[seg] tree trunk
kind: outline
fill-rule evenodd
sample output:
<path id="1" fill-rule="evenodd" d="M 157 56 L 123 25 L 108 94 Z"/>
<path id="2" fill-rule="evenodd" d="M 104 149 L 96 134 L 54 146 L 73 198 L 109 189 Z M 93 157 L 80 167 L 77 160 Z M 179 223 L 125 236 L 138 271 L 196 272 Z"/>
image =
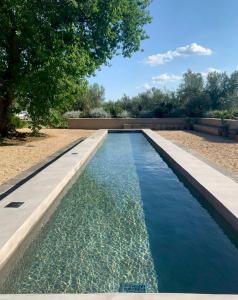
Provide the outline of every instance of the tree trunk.
<path id="1" fill-rule="evenodd" d="M 11 101 L 8 96 L 4 98 L 0 98 L 0 136 L 2 137 L 6 137 L 8 133 L 9 129 L 10 119 L 10 115 Z"/>
<path id="2" fill-rule="evenodd" d="M 6 70 L 2 76 L 1 80 L 0 101 L 0 137 L 6 137 L 10 128 L 10 122 L 11 110 L 13 103 L 14 105 L 16 79 L 17 67 L 19 60 L 19 55 L 16 38 L 16 29 L 12 28 L 7 40 L 7 44 L 6 51 L 8 57 L 7 62 L 7 66 Z"/>

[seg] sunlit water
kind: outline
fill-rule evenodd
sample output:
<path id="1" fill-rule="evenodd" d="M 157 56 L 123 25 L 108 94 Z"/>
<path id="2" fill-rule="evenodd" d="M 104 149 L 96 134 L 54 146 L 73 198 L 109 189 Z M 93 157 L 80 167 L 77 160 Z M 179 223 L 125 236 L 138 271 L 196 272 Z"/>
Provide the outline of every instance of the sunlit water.
<path id="1" fill-rule="evenodd" d="M 132 283 L 146 284 L 148 292 L 180 292 L 227 293 L 238 292 L 238 265 L 237 236 L 207 204 L 178 178 L 144 137 L 141 133 L 114 133 L 108 135 L 106 140 L 75 183 L 65 196 L 57 210 L 25 253 L 22 260 L 17 264 L 0 292 L 5 293 L 77 293 L 118 292 L 121 284 Z"/>

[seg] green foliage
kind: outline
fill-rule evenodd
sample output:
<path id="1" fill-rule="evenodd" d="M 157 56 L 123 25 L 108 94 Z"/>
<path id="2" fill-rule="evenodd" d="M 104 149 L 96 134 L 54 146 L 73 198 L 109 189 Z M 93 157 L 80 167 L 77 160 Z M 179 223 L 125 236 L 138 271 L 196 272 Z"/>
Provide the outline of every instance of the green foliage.
<path id="1" fill-rule="evenodd" d="M 21 109 L 27 110 L 31 117 L 32 128 L 36 129 L 51 122 L 51 116 L 57 109 L 60 113 L 66 111 L 81 96 L 85 86 L 85 78 L 93 74 L 101 65 L 106 64 L 115 54 L 121 54 L 126 57 L 130 57 L 133 52 L 139 50 L 141 40 L 145 39 L 146 35 L 143 26 L 151 20 L 147 8 L 151 0 L 109 0 L 86 1 L 82 0 L 67 1 L 69 0 L 56 1 L 46 0 L 42 1 L 34 0 L 1 0 L 0 5 L 0 17 L 1 21 L 0 42 L 0 134 L 4 135 L 7 129 L 8 117 L 16 101 Z"/>
<path id="2" fill-rule="evenodd" d="M 95 108 L 90 111 L 89 116 L 92 118 L 110 118 L 110 114 L 107 112 L 101 107 L 97 108 Z"/>
<path id="3" fill-rule="evenodd" d="M 211 118 L 228 119 L 234 119 L 236 117 L 236 113 L 235 111 L 225 110 L 215 110 L 207 112 L 206 117 Z"/>
<path id="4" fill-rule="evenodd" d="M 238 72 L 237 70 L 233 72 L 230 77 L 229 82 L 229 94 L 232 95 L 236 95 L 237 97 L 238 93 Z"/>
<path id="5" fill-rule="evenodd" d="M 119 113 L 117 117 L 120 118 L 130 118 L 130 113 L 128 111 L 124 110 L 120 113 Z"/>
<path id="6" fill-rule="evenodd" d="M 188 70 L 183 76 L 183 80 L 181 84 L 178 89 L 177 93 L 179 101 L 186 115 L 186 116 L 193 117 L 198 117 L 203 116 L 205 112 L 209 109 L 210 105 L 210 100 L 205 90 L 204 89 L 204 84 L 202 76 L 200 73 L 194 73 L 190 70 Z"/>
<path id="7" fill-rule="evenodd" d="M 24 128 L 28 126 L 28 122 L 24 120 L 21 120 L 18 116 L 14 115 L 12 115 L 11 118 L 10 122 L 12 127 L 17 129 Z"/>
<path id="8" fill-rule="evenodd" d="M 104 102 L 103 107 L 108 114 L 112 117 L 120 117 L 120 115 L 123 111 L 122 107 L 121 106 L 120 102 L 116 101 L 118 102 L 109 101 L 105 103 Z"/>
<path id="9" fill-rule="evenodd" d="M 211 108 L 214 109 L 222 109 L 225 102 L 221 100 L 226 98 L 229 94 L 229 84 L 230 84 L 228 75 L 224 72 L 223 73 L 215 72 L 210 72 L 207 77 L 206 91 L 210 97 L 211 101 Z"/>
<path id="10" fill-rule="evenodd" d="M 60 111 L 52 109 L 51 108 L 50 115 L 49 113 L 50 118 L 47 124 L 48 127 L 55 128 L 67 128 L 68 124 L 67 125 L 67 120 L 64 115 Z"/>
<path id="11" fill-rule="evenodd" d="M 80 111 L 69 111 L 65 113 L 64 116 L 66 119 L 69 118 L 67 119 L 72 118 L 80 118 L 82 116 L 82 112 Z"/>
<path id="12" fill-rule="evenodd" d="M 84 89 L 79 97 L 75 101 L 71 107 L 72 111 L 81 111 L 81 115 L 84 116 L 88 116 L 91 109 L 99 107 L 103 104 L 105 97 L 105 91 L 104 87 L 97 84 L 92 84 L 94 85 L 88 86 Z"/>
<path id="13" fill-rule="evenodd" d="M 125 95 L 119 100 L 114 102 L 113 101 L 103 102 L 102 107 L 114 117 L 120 117 L 123 111 L 127 111 L 131 117 L 141 117 L 145 118 L 158 117 L 181 117 L 194 118 L 206 116 L 214 116 L 220 118 L 221 115 L 225 114 L 225 118 L 234 118 L 238 117 L 238 71 L 234 72 L 229 76 L 225 73 L 212 72 L 208 74 L 207 80 L 205 83 L 202 74 L 193 72 L 189 70 L 183 75 L 183 79 L 177 90 L 174 92 L 153 88 L 134 97 L 129 97 Z"/>
<path id="14" fill-rule="evenodd" d="M 137 116 L 139 118 L 154 118 L 155 116 L 153 111 L 143 111 L 143 110 L 139 112 Z"/>

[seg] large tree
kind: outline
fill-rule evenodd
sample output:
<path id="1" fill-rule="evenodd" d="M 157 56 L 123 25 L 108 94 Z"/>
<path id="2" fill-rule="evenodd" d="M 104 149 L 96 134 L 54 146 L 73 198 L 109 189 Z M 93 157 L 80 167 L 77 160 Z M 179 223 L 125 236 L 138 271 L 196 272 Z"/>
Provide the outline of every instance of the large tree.
<path id="1" fill-rule="evenodd" d="M 125 56 L 129 56 L 140 48 L 140 41 L 146 37 L 143 26 L 151 20 L 147 10 L 150 0 L 61 0 L 57 1 L 47 0 L 0 0 L 0 9 L 1 28 L 0 35 L 0 135 L 5 136 L 8 131 L 10 115 L 17 99 L 21 107 L 26 107 L 30 113 L 33 121 L 41 123 L 46 119 L 51 109 L 65 106 L 77 98 L 85 77 L 89 76 L 101 65 L 108 62 L 114 54 L 121 54 Z"/>

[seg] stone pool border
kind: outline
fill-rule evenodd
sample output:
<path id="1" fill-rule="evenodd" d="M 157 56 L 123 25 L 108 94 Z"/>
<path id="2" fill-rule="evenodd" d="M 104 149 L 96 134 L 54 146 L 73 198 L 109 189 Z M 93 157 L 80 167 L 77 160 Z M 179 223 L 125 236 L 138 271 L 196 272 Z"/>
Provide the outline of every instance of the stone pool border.
<path id="1" fill-rule="evenodd" d="M 61 156 L 46 168 L 45 168 L 0 201 L 0 272 L 4 267 L 5 265 L 35 226 L 41 219 L 72 180 L 78 172 L 86 163 L 98 148 L 107 135 L 107 130 L 99 130 Z M 11 202 L 24 202 L 19 208 L 5 207 Z"/>
<path id="2" fill-rule="evenodd" d="M 151 143 L 179 173 L 183 175 L 189 183 L 207 199 L 212 205 L 226 220 L 237 232 L 238 230 L 238 183 L 229 177 L 223 174 L 206 163 L 185 150 L 159 135 L 159 134 L 149 129 L 144 129 L 143 132 L 146 137 Z"/>
<path id="3" fill-rule="evenodd" d="M 60 149 L 51 155 L 47 157 L 42 161 L 36 164 L 28 169 L 24 171 L 0 185 L 0 201 L 27 181 L 55 161 L 60 157 L 70 150 L 83 141 L 86 137 L 82 137 Z"/>
<path id="4" fill-rule="evenodd" d="M 70 150 L 3 199 L 0 203 L 0 269 L 3 267 L 10 257 L 38 222 L 82 167 L 95 152 L 103 141 L 107 134 L 108 130 L 98 130 L 98 131 Z M 229 178 L 181 148 L 149 129 L 135 130 L 137 132 L 142 132 L 149 141 L 192 185 L 204 195 L 236 230 L 238 230 L 238 224 L 237 220 L 238 212 L 238 205 L 235 200 L 235 195 L 238 195 L 238 183 Z M 133 294 L 108 293 L 104 294 L 30 294 L 0 295 L 0 300 L 37 300 L 41 299 L 46 300 L 111 300 L 168 300 L 172 299 L 179 300 L 206 300 L 210 299 L 219 300 L 238 300 L 238 295 L 190 294 L 175 293 L 171 294 L 164 293 L 158 294 Z M 22 206 L 18 208 L 6 208 L 5 206 L 11 201 L 24 202 Z"/>

